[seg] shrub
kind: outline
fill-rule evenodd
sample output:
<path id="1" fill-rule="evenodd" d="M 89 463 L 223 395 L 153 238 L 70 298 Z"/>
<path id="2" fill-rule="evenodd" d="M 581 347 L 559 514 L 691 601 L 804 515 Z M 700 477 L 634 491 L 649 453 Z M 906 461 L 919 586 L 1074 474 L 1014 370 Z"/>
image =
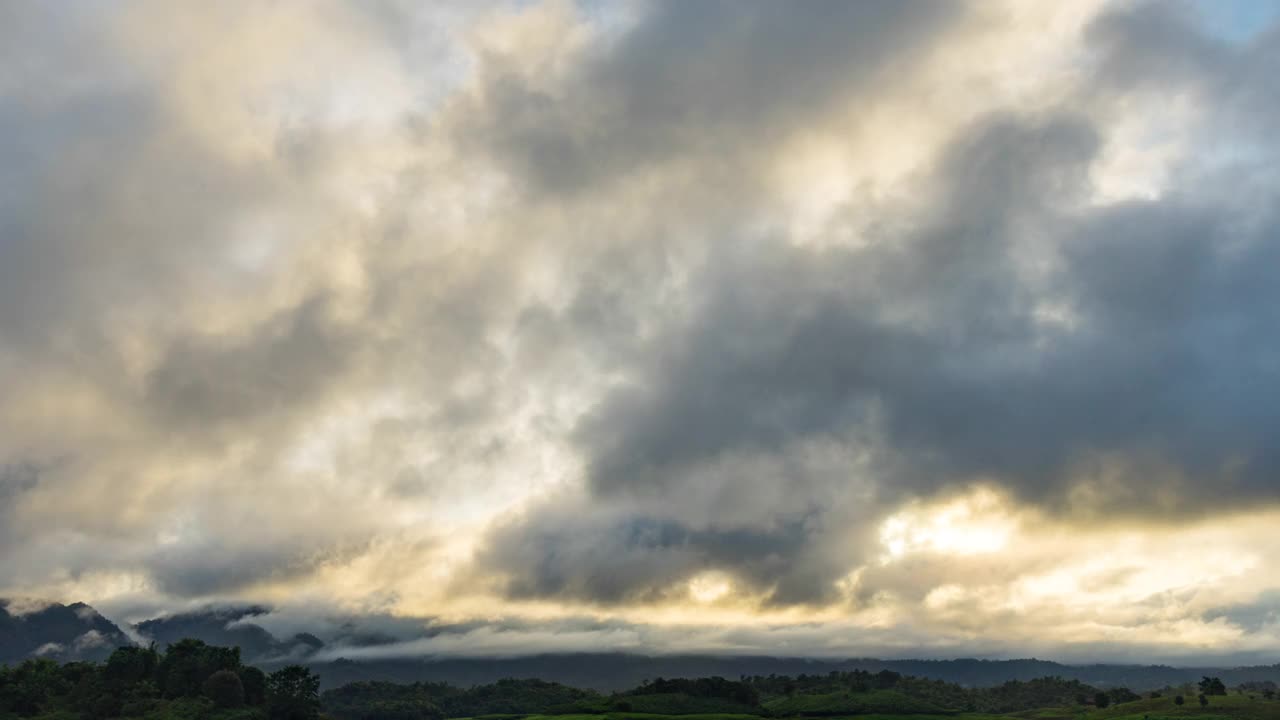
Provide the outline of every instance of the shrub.
<path id="1" fill-rule="evenodd" d="M 239 675 L 244 692 L 244 703 L 252 706 L 260 706 L 266 704 L 267 690 L 267 675 L 261 670 L 250 665 L 240 668 Z"/>
<path id="2" fill-rule="evenodd" d="M 272 720 L 313 720 L 319 716 L 319 678 L 305 667 L 298 665 L 291 665 L 274 672 L 268 677 L 267 690 L 269 713 Z"/>
<path id="3" fill-rule="evenodd" d="M 209 676 L 202 685 L 203 694 L 211 700 L 218 709 L 241 707 L 245 702 L 245 690 L 241 678 L 236 672 L 229 670 L 220 670 Z"/>

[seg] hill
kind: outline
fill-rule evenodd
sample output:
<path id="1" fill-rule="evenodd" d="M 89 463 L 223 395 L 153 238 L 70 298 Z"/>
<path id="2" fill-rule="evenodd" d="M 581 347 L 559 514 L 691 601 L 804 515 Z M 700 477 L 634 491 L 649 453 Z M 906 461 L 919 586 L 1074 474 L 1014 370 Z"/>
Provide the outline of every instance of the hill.
<path id="1" fill-rule="evenodd" d="M 209 644 L 240 647 L 246 661 L 270 668 L 300 661 L 319 673 L 326 689 L 357 681 L 446 682 L 461 686 L 492 684 L 505 678 L 536 678 L 599 692 L 623 690 L 656 678 L 823 676 L 833 672 L 887 672 L 970 687 L 994 687 L 1010 681 L 1027 681 L 1048 676 L 1077 681 L 1098 688 L 1126 687 L 1140 691 L 1193 682 L 1206 675 L 1221 677 L 1228 685 L 1280 679 L 1280 664 L 1231 668 L 1104 664 L 1072 665 L 1037 659 L 991 660 L 968 658 L 943 660 L 855 658 L 845 659 L 816 659 L 756 656 L 669 655 L 651 656 L 616 653 L 556 653 L 500 658 L 447 658 L 341 659 L 343 647 L 362 654 L 396 642 L 396 638 L 361 631 L 357 622 L 345 635 L 319 637 L 307 633 L 278 638 L 254 620 L 271 609 L 259 605 L 213 607 L 146 620 L 134 626 L 135 635 L 164 647 L 182 638 L 196 638 Z M 61 660 L 100 659 L 131 640 L 121 628 L 82 602 L 69 605 L 49 604 L 19 613 L 0 600 L 0 663 L 12 663 L 39 655 Z"/>
<path id="2" fill-rule="evenodd" d="M 116 649 L 102 662 L 55 662 L 46 658 L 29 659 L 13 667 L 0 667 L 0 720 L 113 720 L 120 717 L 153 720 L 320 720 L 324 715 L 339 720 L 735 720 L 838 718 L 861 720 L 1280 720 L 1280 706 L 1274 681 L 1229 689 L 1216 677 L 1142 697 L 1125 688 L 1102 689 L 1059 676 L 1010 681 L 994 687 L 974 688 L 884 670 L 873 673 L 861 670 L 816 674 L 654 679 L 628 690 L 605 694 L 540 679 L 510 679 L 467 687 L 440 682 L 356 682 L 320 692 L 320 678 L 302 665 L 289 665 L 268 673 L 242 661 L 240 648 L 211 646 L 194 639 L 180 639 L 163 649 L 128 646 Z"/>
<path id="3" fill-rule="evenodd" d="M 57 660 L 104 660 L 115 648 L 132 644 L 127 635 L 117 626 L 89 606 L 82 603 L 63 605 L 55 603 L 43 603 L 27 608 L 9 600 L 0 600 L 0 665 L 16 663 L 35 655 Z"/>
<path id="4" fill-rule="evenodd" d="M 826 675 L 832 672 L 891 672 L 970 687 L 993 687 L 1012 680 L 1027 681 L 1044 677 L 1058 677 L 1101 688 L 1127 687 L 1140 692 L 1195 681 L 1206 675 L 1217 676 L 1232 686 L 1251 681 L 1280 680 L 1280 665 L 1240 667 L 1175 667 L 1156 665 L 1069 665 L 1043 660 L 992 660 L 970 659 L 938 660 L 884 660 L 868 658 L 833 660 L 755 656 L 724 657 L 700 655 L 647 656 L 616 653 L 582 653 L 574 654 L 547 654 L 502 658 L 436 658 L 307 662 L 324 678 L 326 688 L 361 680 L 384 680 L 400 682 L 427 680 L 466 685 L 492 683 L 506 677 L 533 677 L 603 692 L 626 689 L 657 677 L 671 678 Z"/>
<path id="5" fill-rule="evenodd" d="M 138 623 L 135 628 L 139 635 L 158 644 L 163 648 L 184 638 L 194 638 L 211 645 L 239 647 L 248 662 L 276 664 L 306 657 L 324 645 L 320 639 L 308 634 L 300 634 L 288 639 L 279 639 L 262 627 L 252 622 L 253 618 L 267 613 L 271 610 L 261 605 L 211 607 L 203 610 L 160 617 Z"/>

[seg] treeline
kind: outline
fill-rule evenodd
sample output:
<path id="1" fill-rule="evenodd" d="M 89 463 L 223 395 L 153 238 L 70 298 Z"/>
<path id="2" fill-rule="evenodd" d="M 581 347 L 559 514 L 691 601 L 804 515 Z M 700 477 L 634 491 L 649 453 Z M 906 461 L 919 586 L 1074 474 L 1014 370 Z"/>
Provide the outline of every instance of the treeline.
<path id="1" fill-rule="evenodd" d="M 760 700 L 759 691 L 749 683 L 729 681 L 720 677 L 691 679 L 667 679 L 659 678 L 645 683 L 634 689 L 620 694 L 635 696 L 666 694 L 681 694 L 693 697 L 702 697 L 724 699 L 746 705 L 758 705 Z"/>
<path id="2" fill-rule="evenodd" d="M 239 648 L 217 647 L 189 639 L 174 643 L 161 653 L 153 647 L 124 647 L 116 649 L 103 663 L 71 662 L 60 665 L 48 659 L 30 659 L 12 667 L 0 667 L 0 719 L 49 716 L 73 720 L 100 720 L 135 717 L 189 719 L 226 715 L 248 720 L 313 720 L 319 717 L 319 678 L 307 668 L 295 664 L 269 674 L 241 662 Z"/>
<path id="3" fill-rule="evenodd" d="M 727 713 L 774 717 L 827 717 L 866 714 L 907 715 L 946 715 L 966 712 L 1011 713 L 1047 708 L 1101 707 L 1140 699 L 1124 687 L 1101 690 L 1077 680 L 1051 677 L 977 688 L 885 671 L 831 672 L 823 675 L 718 677 L 648 680 L 634 688 L 608 695 L 536 679 L 510 679 L 463 688 L 448 683 L 357 681 L 319 694 L 320 680 L 309 668 L 293 665 L 269 674 L 241 662 L 240 649 L 214 646 L 187 638 L 164 649 L 129 647 L 117 649 L 102 663 L 29 660 L 12 667 L 0 667 L 0 720 L 110 720 L 116 718 L 142 718 L 146 720 L 317 720 L 321 711 L 337 720 L 435 720 L 506 715 L 571 715 L 617 713 L 672 715 Z M 1227 692 L 1221 679 L 1206 677 L 1199 685 L 1202 705 L 1206 696 Z M 1274 698 L 1275 684 L 1259 682 L 1247 690 Z"/>
<path id="4" fill-rule="evenodd" d="M 325 712 L 339 720 L 400 720 L 474 717 L 497 714 L 569 715 L 619 713 L 678 715 L 732 713 L 774 717 L 820 717 L 862 714 L 931 715 L 967 712 L 1008 713 L 1050 707 L 1069 707 L 1127 702 L 1139 697 L 1122 687 L 1103 691 L 1074 680 L 1050 677 L 1024 682 L 1015 680 L 993 688 L 965 688 L 955 684 L 886 672 L 872 673 L 856 671 L 823 675 L 775 676 L 745 676 L 735 681 L 718 677 L 691 679 L 654 679 L 630 690 L 604 695 L 538 680 L 505 680 L 464 690 L 445 683 L 401 683 L 362 681 L 324 692 L 321 700 Z"/>
<path id="5" fill-rule="evenodd" d="M 803 708 L 806 697 L 820 697 L 828 699 L 845 694 L 856 700 L 857 694 L 889 691 L 947 710 L 965 712 L 1006 713 L 1048 707 L 1062 707 L 1096 704 L 1099 695 L 1107 697 L 1106 704 L 1133 701 L 1139 696 L 1124 687 L 1103 691 L 1074 679 L 1047 677 L 1025 681 L 1014 680 L 992 687 L 968 688 L 955 683 L 910 676 L 887 670 L 872 672 L 856 670 L 851 672 L 833 672 L 822 675 L 748 677 L 743 680 L 765 697 L 783 696 L 797 699 L 786 706 Z"/>
<path id="6" fill-rule="evenodd" d="M 490 715 L 549 714 L 575 713 L 601 699 L 598 694 L 555 683 L 532 679 L 521 680 L 505 679 L 494 683 L 463 689 L 446 683 L 420 682 L 406 684 L 381 681 L 358 681 L 322 693 L 321 700 L 325 713 L 341 720 L 428 720 L 447 717 L 474 717 Z"/>

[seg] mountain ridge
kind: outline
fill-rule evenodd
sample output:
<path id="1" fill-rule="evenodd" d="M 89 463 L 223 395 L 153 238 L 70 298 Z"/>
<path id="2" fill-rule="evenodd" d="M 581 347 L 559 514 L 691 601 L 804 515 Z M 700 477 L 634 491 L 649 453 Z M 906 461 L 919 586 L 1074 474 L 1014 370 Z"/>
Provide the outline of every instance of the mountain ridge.
<path id="1" fill-rule="evenodd" d="M 866 657 L 839 659 L 796 658 L 761 655 L 727 655 L 705 654 L 653 655 L 613 652 L 543 653 L 512 657 L 432 657 L 352 660 L 341 657 L 341 647 L 331 647 L 318 636 L 303 632 L 284 640 L 251 620 L 272 610 L 260 605 L 214 607 L 149 619 L 132 626 L 135 635 L 164 647 L 188 636 L 215 645 L 240 647 L 246 660 L 266 668 L 301 662 L 319 673 L 326 688 L 360 680 L 443 681 L 463 686 L 484 684 L 511 677 L 530 677 L 603 691 L 617 690 L 659 677 L 678 678 L 821 674 L 859 670 L 874 672 L 885 670 L 973 687 L 998 685 L 1010 681 L 1056 676 L 1100 687 L 1126 687 L 1143 690 L 1196 681 L 1205 675 L 1220 676 L 1230 684 L 1280 679 L 1280 665 L 1174 667 L 1169 665 L 1109 663 L 1070 664 L 1038 659 L 883 659 Z M 101 661 L 117 647 L 135 644 L 129 633 L 87 604 L 42 603 L 37 607 L 12 609 L 14 601 L 0 600 L 0 664 L 13 664 L 30 657 Z M 324 648 L 333 659 L 319 660 L 316 654 Z"/>
<path id="2" fill-rule="evenodd" d="M 40 656 L 58 660 L 103 660 L 117 647 L 133 643 L 124 631 L 89 605 L 82 603 L 67 605 L 56 603 L 41 603 L 34 607 L 20 608 L 15 601 L 0 599 L 0 664 L 19 662 L 27 657 Z"/>

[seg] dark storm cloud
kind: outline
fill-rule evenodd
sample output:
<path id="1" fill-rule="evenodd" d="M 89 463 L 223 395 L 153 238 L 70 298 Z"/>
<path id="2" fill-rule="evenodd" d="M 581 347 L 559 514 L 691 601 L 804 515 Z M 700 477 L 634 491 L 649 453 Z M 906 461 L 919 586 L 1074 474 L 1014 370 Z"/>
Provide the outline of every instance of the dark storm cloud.
<path id="1" fill-rule="evenodd" d="M 237 592 L 263 581 L 286 581 L 312 571 L 323 558 L 314 547 L 307 546 L 301 541 L 290 543 L 289 539 L 276 539 L 269 543 L 264 535 L 253 542 L 233 546 L 222 538 L 185 539 L 181 544 L 151 552 L 145 560 L 148 570 L 159 591 L 178 597 L 206 597 Z"/>
<path id="2" fill-rule="evenodd" d="M 1268 590 L 1259 594 L 1253 601 L 1211 609 L 1203 615 L 1206 621 L 1224 620 L 1249 632 L 1258 632 L 1280 621 L 1280 590 Z"/>
<path id="3" fill-rule="evenodd" d="M 502 568 L 528 567 L 528 571 L 517 574 L 506 589 L 514 598 L 565 597 L 608 603 L 657 600 L 659 594 L 700 571 L 732 566 L 744 580 L 771 584 L 804 572 L 794 567 L 794 559 L 811 543 L 810 530 L 802 520 L 770 529 L 692 529 L 672 520 L 637 516 L 584 519 L 571 508 L 539 516 L 532 522 L 509 527 L 509 535 L 500 534 L 493 542 L 493 553 L 486 561 Z"/>
<path id="4" fill-rule="evenodd" d="M 10 517 L 22 495 L 36 487 L 40 480 L 40 468 L 30 463 L 10 463 L 0 465 L 0 538 L 6 539 Z"/>
<path id="5" fill-rule="evenodd" d="M 97 573 L 137 573 L 173 595 L 231 592 L 263 580 L 286 580 L 309 572 L 346 542 L 354 521 L 348 508 L 311 521 L 274 517 L 253 527 L 245 519 L 280 503 L 278 455 L 329 398 L 344 391 L 371 338 L 315 268 L 293 256 L 293 213 L 318 205 L 310 179 L 323 171 L 320 158 L 299 162 L 297 149 L 319 134 L 307 127 L 219 124 L 253 88 L 217 93 L 228 69 L 211 60 L 197 101 L 175 80 L 190 59 L 179 52 L 156 67 L 141 6 L 18 2 L 0 9 L 0 398 L 0 467 L 57 465 L 47 480 L 16 495 L 18 485 L 0 478 L 0 529 L 13 532 L 0 549 L 0 576 L 20 594 L 47 578 L 77 579 Z M 278 144 L 255 154 L 236 144 L 255 128 Z M 158 548 L 154 539 L 161 525 L 181 526 L 182 539 Z M 323 135 L 335 156 L 344 138 Z M 9 523 L 10 504 L 21 507 L 21 522 Z M 234 540 L 212 537 L 219 529 L 237 534 Z M 188 492 L 205 496 L 193 507 Z"/>
<path id="6" fill-rule="evenodd" d="M 1195 26 L 1196 17 L 1192 6 L 1178 3 L 1140 3 L 1127 8 L 1107 13 L 1089 28 L 1090 40 L 1100 52 L 1101 67 L 1096 75 L 1101 82 L 1122 87 L 1153 82 L 1196 83 L 1209 79 L 1214 69 L 1228 63 L 1231 51 L 1227 44 L 1206 34 Z"/>
<path id="7" fill-rule="evenodd" d="M 960 392 L 979 402 L 997 390 L 985 375 L 1013 370 L 1037 338 L 1031 309 L 1010 255 L 1013 221 L 1044 215 L 1044 195 L 1071 190 L 1093 149 L 1090 129 L 1072 120 L 1027 125 L 1000 117 L 960 139 L 944 164 L 940 209 L 913 238 L 883 238 L 873 250 L 800 250 L 766 243 L 728 252 L 693 285 L 707 294 L 693 323 L 662 342 L 658 360 L 636 386 L 611 395 L 580 425 L 579 436 L 592 461 L 592 485 L 600 493 L 680 482 L 682 468 L 738 450 L 780 450 L 795 439 L 864 424 L 886 411 L 893 434 L 919 432 L 921 444 L 933 444 L 964 430 L 985 408 L 951 400 Z M 917 319 L 900 323 L 891 313 L 908 309 Z M 896 419 L 899 407 L 911 417 Z"/>
<path id="8" fill-rule="evenodd" d="M 874 82 L 892 83 L 913 61 L 912 51 L 964 13 L 959 4 L 924 0 L 849 3 L 822 0 L 799 7 L 766 2 L 713 2 L 664 2 L 647 5 L 639 27 L 584 59 L 562 94 L 550 94 L 496 68 L 483 96 L 486 120 L 471 139 L 496 152 L 525 179 L 533 192 L 574 192 L 597 188 L 624 173 L 640 173 L 669 161 L 684 161 L 690 153 L 705 155 L 742 153 L 755 144 L 769 145 L 799 123 L 849 99 Z"/>
<path id="9" fill-rule="evenodd" d="M 226 235 L 238 213 L 257 207 L 279 190 L 266 175 L 236 166 L 177 122 L 163 92 L 120 70 L 119 59 L 103 67 L 100 82 L 42 96 L 25 92 L 0 104 L 0 269 L 0 335 L 14 352 L 65 350 L 71 340 L 85 347 L 110 347 L 110 309 L 122 315 L 188 293 L 206 292 L 222 280 L 218 274 L 237 270 L 228 257 Z M 65 73 L 85 73 L 94 55 L 91 45 L 81 58 Z"/>
<path id="10" fill-rule="evenodd" d="M 29 464 L 7 464 L 0 467 L 0 498 L 8 501 L 24 492 L 34 488 L 39 482 L 40 471 L 36 466 Z"/>
<path id="11" fill-rule="evenodd" d="M 1212 128 L 1226 138 L 1253 143 L 1265 139 L 1266 117 L 1280 109 L 1280 91 L 1271 80 L 1280 68 L 1280 22 L 1274 22 L 1243 42 L 1232 43 L 1204 32 L 1191 8 L 1182 4 L 1147 2 L 1109 12 L 1093 23 L 1087 35 L 1096 52 L 1098 86 L 1121 92 L 1139 90 L 1177 99 L 1181 93 L 1192 92 L 1197 101 L 1210 104 L 1218 112 L 1212 113 Z M 1236 137 L 1235 132 L 1264 133 L 1262 137 Z M 1272 143 L 1263 142 L 1269 154 L 1276 151 Z"/>
<path id="12" fill-rule="evenodd" d="M 638 381 L 607 396 L 579 425 L 577 437 L 588 459 L 590 489 L 603 509 L 634 502 L 670 515 L 701 493 L 717 495 L 696 529 L 644 522 L 669 529 L 665 535 L 636 534 L 632 518 L 600 528 L 553 515 L 497 536 L 491 562 L 514 576 L 509 589 L 516 594 L 557 593 L 608 601 L 653 594 L 704 569 L 723 569 L 776 603 L 830 600 L 834 580 L 874 544 L 864 526 L 869 520 L 848 467 L 813 467 L 798 459 L 810 452 L 804 443 L 886 439 L 893 453 L 874 468 L 878 488 L 863 500 L 869 506 L 942 487 L 954 479 L 1015 468 L 1028 476 L 1062 462 L 1063 447 L 1037 434 L 1054 421 L 1048 408 L 1006 407 L 1008 382 L 1031 382 L 1043 355 L 1029 297 L 1011 258 L 1015 222 L 1042 219 L 1058 199 L 1076 194 L 1096 142 L 1089 127 L 1073 117 L 1040 122 L 999 116 L 985 121 L 958 138 L 940 166 L 936 212 L 906 237 L 881 238 L 874 248 L 813 250 L 750 241 L 717 257 L 692 284 L 700 298 L 692 321 L 659 342 Z M 788 508 L 766 491 L 767 487 L 806 501 Z M 748 506 L 725 530 L 728 500 Z M 604 558 L 617 556 L 632 560 L 610 567 Z"/>
<path id="13" fill-rule="evenodd" d="M 511 595 L 566 595 L 604 602 L 641 599 L 712 567 L 781 603 L 828 599 L 840 574 L 866 560 L 876 545 L 867 533 L 776 533 L 804 515 L 762 502 L 753 526 L 776 541 L 768 550 L 743 542 L 720 554 L 717 531 L 702 533 L 670 521 L 715 485 L 723 496 L 755 497 L 768 485 L 813 498 L 832 483 L 855 484 L 853 478 L 817 480 L 793 468 L 732 460 L 783 456 L 813 441 L 865 441 L 874 458 L 864 471 L 875 483 L 864 512 L 820 509 L 818 527 L 874 522 L 898 502 L 979 481 L 996 483 L 1018 499 L 1056 513 L 1156 519 L 1274 502 L 1280 494 L 1280 456 L 1272 440 L 1280 431 L 1280 411 L 1270 397 L 1280 385 L 1280 348 L 1275 335 L 1280 292 L 1267 276 L 1280 257 L 1277 187 L 1265 173 L 1251 175 L 1250 193 L 1226 197 L 1213 185 L 1231 177 L 1182 168 L 1171 191 L 1156 200 L 1087 205 L 1093 167 L 1105 140 L 1089 114 L 1059 110 L 1035 116 L 991 115 L 955 136 L 920 190 L 927 211 L 881 225 L 865 248 L 816 249 L 744 238 L 719 247 L 690 283 L 691 317 L 655 342 L 632 381 L 606 395 L 578 426 L 592 500 L 611 521 L 573 520 L 551 508 L 495 535 L 487 562 L 507 575 Z M 1251 99 L 1262 96 L 1252 60 L 1271 52 L 1267 38 L 1245 49 L 1223 48 L 1159 6 L 1103 19 L 1089 33 L 1106 72 L 1107 93 L 1172 77 Z M 789 575 L 793 564 L 812 559 L 820 549 L 817 577 L 798 586 Z M 1253 103 L 1219 111 L 1225 126 L 1241 127 L 1239 109 Z M 1159 61 L 1173 47 L 1190 49 L 1182 64 Z M 729 83 L 727 106 L 746 101 Z M 624 508 L 646 508 L 640 526 Z M 714 507 L 696 525 L 716 527 Z M 595 552 L 626 560 L 609 567 Z M 1266 141 L 1246 134 L 1240 143 Z"/>
<path id="14" fill-rule="evenodd" d="M 184 337 L 173 345 L 149 375 L 146 389 L 147 403 L 159 415 L 158 420 L 173 428 L 196 428 L 206 433 L 213 425 L 250 422 L 263 415 L 300 412 L 312 406 L 350 364 L 357 349 L 353 333 L 334 322 L 325 298 L 314 298 L 269 319 L 242 338 Z"/>

